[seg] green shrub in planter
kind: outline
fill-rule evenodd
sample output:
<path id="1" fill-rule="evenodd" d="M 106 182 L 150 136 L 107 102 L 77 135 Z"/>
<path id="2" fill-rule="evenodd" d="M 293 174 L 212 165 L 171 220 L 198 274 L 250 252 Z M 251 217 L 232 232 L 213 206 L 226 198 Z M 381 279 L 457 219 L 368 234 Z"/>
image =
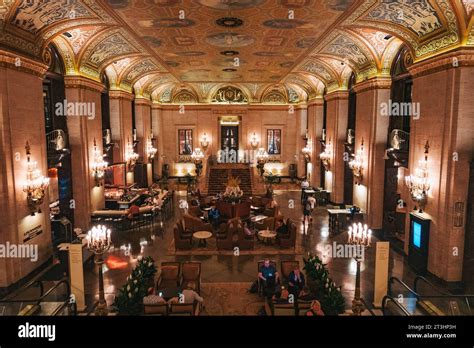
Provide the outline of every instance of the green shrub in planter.
<path id="1" fill-rule="evenodd" d="M 146 257 L 139 260 L 136 266 L 127 280 L 126 284 L 120 289 L 118 294 L 115 298 L 113 305 L 114 309 L 118 312 L 119 315 L 140 315 L 143 311 L 143 297 L 147 296 L 147 291 L 150 286 L 153 286 L 154 278 L 157 271 L 153 258 L 150 257 Z"/>
<path id="2" fill-rule="evenodd" d="M 336 285 L 329 276 L 329 272 L 326 267 L 326 266 L 318 256 L 312 256 L 310 255 L 308 259 L 304 259 L 304 269 L 306 273 L 307 283 L 312 292 L 316 295 L 317 299 L 320 301 L 323 312 L 327 315 L 337 315 L 343 313 L 345 310 L 345 300 L 341 292 L 341 287 L 336 287 Z"/>

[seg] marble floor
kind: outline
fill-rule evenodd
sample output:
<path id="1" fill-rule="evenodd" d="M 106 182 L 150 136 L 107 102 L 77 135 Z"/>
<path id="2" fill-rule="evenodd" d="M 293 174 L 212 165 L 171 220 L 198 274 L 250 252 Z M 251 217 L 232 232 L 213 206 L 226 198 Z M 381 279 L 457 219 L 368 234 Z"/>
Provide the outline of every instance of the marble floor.
<path id="1" fill-rule="evenodd" d="M 122 265 L 119 269 L 104 269 L 104 280 L 107 302 L 111 305 L 116 290 L 122 286 L 136 263 L 136 257 L 140 255 L 153 257 L 157 265 L 164 261 L 200 261 L 202 265 L 202 283 L 237 282 L 251 282 L 256 279 L 257 269 L 257 261 L 262 259 L 268 255 L 242 255 L 238 256 L 206 255 L 178 256 L 171 252 L 169 247 L 173 239 L 172 229 L 175 221 L 182 215 L 182 210 L 175 207 L 175 218 L 166 223 L 163 228 L 163 232 L 159 232 L 158 225 L 151 229 L 142 229 L 140 233 L 129 234 L 121 236 L 117 235 L 112 236 L 116 246 L 108 254 L 121 261 Z M 310 253 L 321 256 L 324 245 L 334 243 L 344 243 L 347 238 L 346 232 L 335 236 L 329 234 L 328 225 L 328 215 L 324 207 L 317 207 L 313 213 L 313 220 L 312 227 L 304 233 L 302 219 L 302 209 L 299 190 L 276 190 L 276 197 L 283 215 L 298 222 L 299 228 L 297 241 L 302 251 L 297 255 L 271 255 L 270 258 L 278 262 L 282 260 L 298 260 L 303 267 L 302 259 Z M 322 260 L 327 263 L 330 275 L 338 286 L 342 284 L 342 290 L 346 300 L 347 308 L 350 308 L 351 301 L 354 295 L 356 264 L 352 258 L 333 258 L 327 257 Z M 373 302 L 374 284 L 374 248 L 370 248 L 366 253 L 361 269 L 361 277 L 362 297 L 369 303 Z M 411 286 L 416 275 L 407 264 L 406 258 L 396 252 L 390 251 L 389 275 L 398 277 Z M 97 292 L 97 273 L 93 266 L 86 269 L 85 276 L 86 300 L 89 305 L 98 299 Z M 184 190 L 176 194 L 175 204 L 178 205 L 180 199 L 185 199 Z"/>

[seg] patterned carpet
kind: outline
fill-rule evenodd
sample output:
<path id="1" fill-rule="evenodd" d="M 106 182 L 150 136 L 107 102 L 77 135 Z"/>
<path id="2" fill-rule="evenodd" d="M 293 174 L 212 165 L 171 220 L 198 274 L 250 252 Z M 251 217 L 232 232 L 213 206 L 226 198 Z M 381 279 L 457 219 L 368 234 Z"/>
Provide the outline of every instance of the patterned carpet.
<path id="1" fill-rule="evenodd" d="M 201 315 L 224 316 L 255 316 L 264 305 L 263 299 L 256 294 L 249 293 L 248 290 L 250 287 L 251 283 L 243 282 L 233 283 L 201 283 L 201 293 L 204 298 L 205 308 L 201 314 Z"/>

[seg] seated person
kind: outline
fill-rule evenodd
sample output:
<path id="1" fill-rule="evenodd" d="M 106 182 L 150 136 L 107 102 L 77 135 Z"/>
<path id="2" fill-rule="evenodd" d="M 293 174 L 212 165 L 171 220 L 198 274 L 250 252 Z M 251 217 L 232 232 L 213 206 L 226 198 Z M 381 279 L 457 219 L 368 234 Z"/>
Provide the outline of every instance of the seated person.
<path id="1" fill-rule="evenodd" d="M 130 219 L 134 218 L 135 216 L 139 214 L 140 211 L 138 206 L 137 205 L 133 203 L 130 207 L 127 212 L 127 218 Z"/>
<path id="2" fill-rule="evenodd" d="M 305 285 L 305 278 L 304 276 L 301 272 L 298 266 L 296 266 L 293 271 L 291 271 L 288 277 L 289 292 L 292 294 L 296 297 L 297 297 Z"/>
<path id="3" fill-rule="evenodd" d="M 273 295 L 272 300 L 275 303 L 288 303 L 289 298 L 289 294 L 290 295 L 288 291 L 285 287 L 281 287 L 279 291 L 278 291 Z"/>
<path id="4" fill-rule="evenodd" d="M 303 301 L 311 301 L 316 300 L 316 296 L 312 293 L 311 292 L 308 286 L 304 286 L 300 293 L 298 297 L 298 300 Z"/>
<path id="5" fill-rule="evenodd" d="M 248 226 L 247 222 L 243 222 L 243 227 L 245 236 L 249 236 L 247 237 L 253 236 L 255 235 L 255 231 L 251 230 Z"/>
<path id="6" fill-rule="evenodd" d="M 182 294 L 184 298 L 184 303 L 192 303 L 196 302 L 203 303 L 204 299 L 196 292 L 194 288 L 193 283 L 189 282 L 186 287 L 182 292 Z"/>
<path id="7" fill-rule="evenodd" d="M 220 213 L 216 206 L 217 205 L 212 205 L 211 208 L 208 213 L 208 218 L 209 222 L 213 225 L 214 228 L 217 228 L 219 224 L 220 217 Z"/>
<path id="8" fill-rule="evenodd" d="M 263 264 L 260 268 L 258 275 L 259 278 L 262 282 L 264 291 L 268 293 L 268 292 L 273 293 L 275 288 L 275 285 L 278 283 L 279 279 L 279 274 L 274 266 L 271 264 L 269 259 L 265 259 Z"/>
<path id="9" fill-rule="evenodd" d="M 143 303 L 144 305 L 148 305 L 165 304 L 166 302 L 166 300 L 161 296 L 159 294 L 157 295 L 155 290 L 154 288 L 150 288 L 148 291 L 148 295 L 143 298 Z"/>
<path id="10" fill-rule="evenodd" d="M 190 201 L 190 205 L 193 206 L 199 206 L 200 204 L 199 200 L 197 196 L 193 196 Z"/>
<path id="11" fill-rule="evenodd" d="M 325 315 L 323 311 L 322 310 L 320 302 L 316 300 L 315 300 L 313 301 L 312 301 L 310 309 L 306 312 L 306 316 L 323 316 Z"/>
<path id="12" fill-rule="evenodd" d="M 283 235 L 287 235 L 289 231 L 288 228 L 288 227 L 284 222 L 283 220 L 278 220 L 277 219 L 275 228 L 278 236 Z"/>

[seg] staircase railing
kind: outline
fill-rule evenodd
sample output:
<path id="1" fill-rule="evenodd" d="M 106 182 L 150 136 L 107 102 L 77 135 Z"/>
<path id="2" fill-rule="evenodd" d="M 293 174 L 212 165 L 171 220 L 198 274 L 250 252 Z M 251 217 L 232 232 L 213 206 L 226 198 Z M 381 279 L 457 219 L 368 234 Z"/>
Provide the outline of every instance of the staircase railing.
<path id="1" fill-rule="evenodd" d="M 61 129 L 56 129 L 46 134 L 47 142 L 47 151 L 51 153 L 52 152 L 57 152 L 66 149 L 68 141 L 67 140 L 67 134 Z"/>
<path id="2" fill-rule="evenodd" d="M 410 314 L 406 309 L 405 307 L 400 304 L 397 300 L 390 296 L 385 296 L 382 301 L 382 311 L 384 316 L 410 316 Z"/>

